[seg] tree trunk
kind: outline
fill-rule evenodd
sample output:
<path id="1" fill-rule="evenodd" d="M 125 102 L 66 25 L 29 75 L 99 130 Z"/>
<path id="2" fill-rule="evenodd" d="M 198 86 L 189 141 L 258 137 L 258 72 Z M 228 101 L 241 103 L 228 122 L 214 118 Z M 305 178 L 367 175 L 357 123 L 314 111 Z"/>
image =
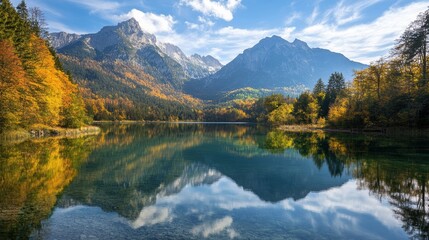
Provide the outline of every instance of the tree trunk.
<path id="1" fill-rule="evenodd" d="M 423 88 L 426 88 L 427 84 L 427 38 L 425 34 L 423 42 L 423 51 L 422 72 Z"/>

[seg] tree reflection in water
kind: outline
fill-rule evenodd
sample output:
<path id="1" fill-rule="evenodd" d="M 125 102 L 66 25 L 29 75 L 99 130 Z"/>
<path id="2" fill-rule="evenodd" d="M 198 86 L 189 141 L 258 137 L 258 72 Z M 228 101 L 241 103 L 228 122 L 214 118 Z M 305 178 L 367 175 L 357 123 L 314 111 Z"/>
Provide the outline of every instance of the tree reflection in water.
<path id="1" fill-rule="evenodd" d="M 318 133 L 288 133 L 280 131 L 273 131 L 268 133 L 266 139 L 260 146 L 274 152 L 282 152 L 286 149 L 291 148 L 297 149 L 304 156 L 311 156 L 315 164 L 319 167 L 326 163 L 333 177 L 340 175 L 345 171 L 351 171 L 354 177 L 358 179 L 358 187 L 362 189 L 368 189 L 381 200 L 386 197 L 390 204 L 395 206 L 395 213 L 397 217 L 403 224 L 403 228 L 412 238 L 429 239 L 429 215 L 427 210 L 428 190 L 427 191 L 429 169 L 427 139 L 408 139 L 394 140 L 382 137 L 341 135 Z"/>
<path id="2" fill-rule="evenodd" d="M 32 141 L 14 145 L 0 145 L 0 238 L 27 238 L 32 230 L 39 227 L 41 220 L 48 218 L 54 206 L 66 208 L 78 204 L 99 207 L 105 211 L 113 211 L 130 220 L 138 219 L 143 208 L 150 208 L 159 196 L 171 196 L 180 192 L 188 185 L 209 185 L 226 176 L 240 187 L 252 192 L 262 201 L 274 204 L 285 199 L 301 200 L 311 192 L 318 192 L 342 185 L 352 176 L 360 189 L 367 189 L 381 201 L 388 201 L 395 209 L 396 217 L 403 223 L 403 228 L 412 238 L 429 239 L 427 204 L 427 189 L 429 169 L 427 139 L 390 139 L 381 137 L 316 133 L 288 133 L 280 131 L 270 131 L 256 126 L 183 124 L 107 125 L 98 137 L 63 140 Z M 62 195 L 58 203 L 56 197 Z"/>
<path id="3" fill-rule="evenodd" d="M 15 145 L 10 145 L 6 144 L 0 145 L 0 239 L 23 239 L 27 238 L 33 229 L 40 227 L 40 222 L 49 216 L 57 200 L 57 196 L 72 180 L 76 174 L 76 166 L 82 163 L 79 161 L 85 160 L 90 150 L 91 142 L 91 138 L 80 138 L 78 139 L 65 139 L 61 140 L 57 139 L 29 141 Z"/>

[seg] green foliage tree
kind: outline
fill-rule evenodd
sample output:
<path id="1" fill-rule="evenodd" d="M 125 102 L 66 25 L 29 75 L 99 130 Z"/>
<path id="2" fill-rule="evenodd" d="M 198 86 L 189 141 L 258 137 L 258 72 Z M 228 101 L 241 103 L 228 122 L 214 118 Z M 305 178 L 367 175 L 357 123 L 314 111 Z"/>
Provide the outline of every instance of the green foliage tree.
<path id="1" fill-rule="evenodd" d="M 328 114 L 330 106 L 334 103 L 337 97 L 343 92 L 346 87 L 345 82 L 345 80 L 342 73 L 336 72 L 332 74 L 331 73 L 330 79 L 329 77 L 328 84 L 326 90 L 326 94 L 322 107 L 321 114 L 322 112 L 322 117 L 326 117 Z"/>
<path id="2" fill-rule="evenodd" d="M 21 19 L 26 20 L 28 20 L 29 14 L 27 6 L 25 1 L 23 0 L 17 5 L 16 10 L 17 8 L 17 12 L 21 18 Z"/>
<path id="3" fill-rule="evenodd" d="M 285 97 L 281 94 L 273 94 L 273 95 L 266 97 L 264 101 L 264 105 L 268 112 L 272 112 L 274 110 L 278 108 L 282 105 L 286 103 L 286 101 Z"/>
<path id="4" fill-rule="evenodd" d="M 298 123 L 307 124 L 316 123 L 319 111 L 319 107 L 316 100 L 311 93 L 307 92 L 303 92 L 299 97 L 293 106 L 293 111 L 292 113 L 295 118 L 295 121 Z"/>
<path id="5" fill-rule="evenodd" d="M 319 78 L 316 84 L 313 89 L 313 95 L 316 96 L 322 93 L 326 94 L 326 87 L 322 79 L 320 78 Z"/>
<path id="6" fill-rule="evenodd" d="M 319 117 L 323 117 L 323 106 L 326 96 L 326 87 L 322 79 L 319 79 L 313 89 L 313 95 L 317 100 L 317 101 L 319 108 L 319 114 L 318 112 Z"/>

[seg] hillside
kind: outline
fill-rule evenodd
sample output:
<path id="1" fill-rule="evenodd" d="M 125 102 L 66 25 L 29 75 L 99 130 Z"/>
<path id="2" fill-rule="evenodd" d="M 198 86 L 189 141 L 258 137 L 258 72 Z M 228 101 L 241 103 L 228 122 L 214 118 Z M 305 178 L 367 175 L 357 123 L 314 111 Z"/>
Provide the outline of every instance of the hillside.
<path id="1" fill-rule="evenodd" d="M 63 69 L 54 52 L 42 37 L 43 30 L 41 26 L 42 20 L 30 18 L 25 3 L 21 3 L 17 11 L 9 1 L 2 1 L 0 7 L 0 133 L 23 129 L 27 130 L 42 127 L 59 127 L 77 128 L 86 124 L 89 120 L 86 115 L 82 99 L 77 87 Z"/>
<path id="2" fill-rule="evenodd" d="M 80 87 L 90 113 L 96 120 L 100 119 L 122 120 L 120 119 L 151 120 L 197 119 L 202 104 L 199 100 L 182 93 L 181 89 L 185 81 L 192 76 L 207 76 L 210 71 L 215 71 L 219 66 L 210 67 L 201 60 L 200 65 L 188 63 L 192 61 L 184 55 L 179 48 L 158 42 L 155 36 L 142 31 L 136 20 L 131 19 L 114 26 L 103 27 L 97 34 L 75 35 L 63 33 L 51 34 L 51 44 L 58 47 L 59 57 L 64 66 L 72 75 Z M 171 57 L 179 51 L 183 61 L 179 62 Z M 166 54 L 158 45 L 171 48 Z"/>

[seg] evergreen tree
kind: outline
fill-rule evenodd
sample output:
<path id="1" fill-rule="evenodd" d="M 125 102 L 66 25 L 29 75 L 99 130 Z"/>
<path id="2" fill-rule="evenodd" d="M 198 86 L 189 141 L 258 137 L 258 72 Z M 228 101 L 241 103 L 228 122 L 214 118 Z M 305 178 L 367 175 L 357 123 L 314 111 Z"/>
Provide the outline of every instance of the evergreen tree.
<path id="1" fill-rule="evenodd" d="M 19 19 L 19 18 L 15 10 L 9 0 L 2 0 L 0 7 L 0 40 L 3 39 L 10 39 L 15 37 L 16 30 L 18 29 Z"/>
<path id="2" fill-rule="evenodd" d="M 16 7 L 18 13 L 21 18 L 22 19 L 27 21 L 29 16 L 27 6 L 24 0 L 22 0 L 20 4 Z"/>
<path id="3" fill-rule="evenodd" d="M 319 79 L 316 84 L 313 90 L 313 94 L 317 101 L 319 107 L 319 111 L 318 115 L 319 117 L 323 117 L 323 105 L 325 100 L 326 94 L 326 87 L 322 80 L 323 79 Z"/>
<path id="4" fill-rule="evenodd" d="M 338 96 L 346 89 L 345 80 L 342 73 L 336 72 L 332 74 L 331 75 L 329 79 L 328 84 L 326 91 L 326 96 L 322 105 L 322 108 L 321 113 L 322 117 L 326 117 L 328 114 L 330 106 L 334 103 Z"/>
<path id="5" fill-rule="evenodd" d="M 313 95 L 316 96 L 322 93 L 326 93 L 326 87 L 321 78 L 319 78 L 316 84 L 313 89 Z"/>

